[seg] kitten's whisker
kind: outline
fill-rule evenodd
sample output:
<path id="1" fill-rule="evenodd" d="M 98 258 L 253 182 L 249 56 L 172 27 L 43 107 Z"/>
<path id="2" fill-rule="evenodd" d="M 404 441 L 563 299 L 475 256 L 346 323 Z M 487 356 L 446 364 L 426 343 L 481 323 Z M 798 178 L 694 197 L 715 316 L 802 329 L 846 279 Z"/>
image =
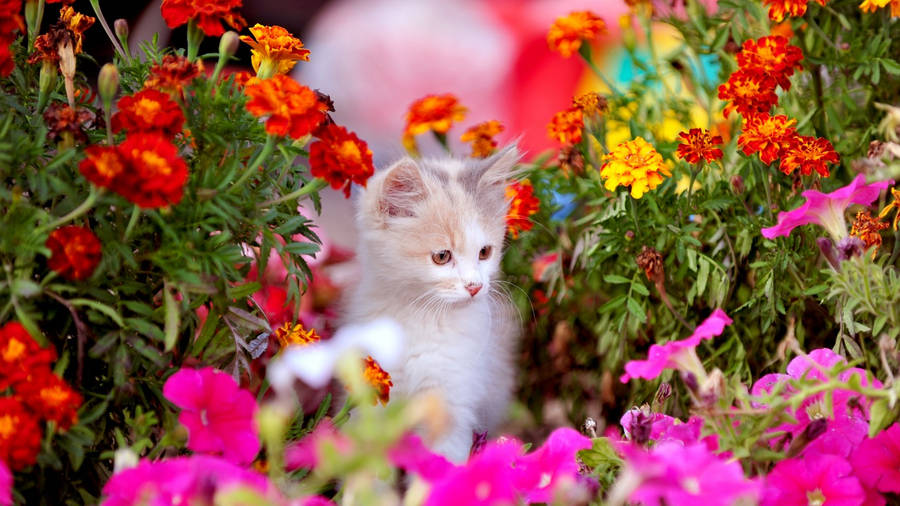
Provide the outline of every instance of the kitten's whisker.
<path id="1" fill-rule="evenodd" d="M 528 303 L 531 310 L 531 315 L 533 320 L 537 320 L 537 317 L 534 305 L 528 293 L 522 288 L 516 284 L 510 281 L 499 279 L 493 281 L 501 286 L 494 287 L 492 283 L 492 290 L 499 290 L 501 288 L 505 289 L 507 285 L 516 289 L 523 294 Z M 508 292 L 504 293 L 509 303 L 515 306 Z M 520 321 L 521 319 L 521 315 L 519 315 Z"/>

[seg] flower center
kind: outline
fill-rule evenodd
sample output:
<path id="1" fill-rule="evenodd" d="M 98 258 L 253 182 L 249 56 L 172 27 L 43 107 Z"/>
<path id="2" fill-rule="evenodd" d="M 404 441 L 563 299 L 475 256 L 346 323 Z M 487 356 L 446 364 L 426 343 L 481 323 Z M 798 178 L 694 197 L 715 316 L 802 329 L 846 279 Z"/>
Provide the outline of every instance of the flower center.
<path id="1" fill-rule="evenodd" d="M 58 385 L 48 388 L 40 389 L 40 397 L 47 405 L 54 406 L 60 406 L 65 402 L 69 395 L 67 391 L 60 386 Z"/>
<path id="2" fill-rule="evenodd" d="M 700 492 L 700 485 L 698 479 L 694 477 L 689 477 L 682 480 L 681 484 L 683 489 L 689 493 L 695 495 Z"/>
<path id="3" fill-rule="evenodd" d="M 24 343 L 17 339 L 12 338 L 9 342 L 6 348 L 2 354 L 3 360 L 6 362 L 11 362 L 19 358 L 24 354 L 26 347 Z"/>
<path id="4" fill-rule="evenodd" d="M 819 506 L 823 505 L 826 499 L 823 493 L 820 489 L 816 489 L 807 493 L 808 506 Z"/>
<path id="5" fill-rule="evenodd" d="M 491 487 L 490 483 L 486 481 L 481 481 L 476 487 L 475 491 L 476 497 L 480 500 L 485 500 L 489 495 L 491 491 Z"/>
<path id="6" fill-rule="evenodd" d="M 156 176 L 167 176 L 171 174 L 171 168 L 164 158 L 153 152 L 149 151 L 145 151 L 141 153 L 140 158 L 147 168 Z"/>
<path id="7" fill-rule="evenodd" d="M 146 119 L 150 119 L 157 114 L 158 114 L 161 109 L 161 105 L 158 101 L 145 98 L 142 98 L 135 104 L 134 109 L 136 114 Z"/>
<path id="8" fill-rule="evenodd" d="M 14 418 L 10 415 L 0 416 L 0 437 L 7 439 L 11 437 L 15 431 L 16 424 Z"/>
<path id="9" fill-rule="evenodd" d="M 204 426 L 208 426 L 209 424 L 208 414 L 206 409 L 202 409 L 200 412 L 200 416 L 201 422 Z"/>
<path id="10" fill-rule="evenodd" d="M 350 140 L 346 140 L 341 143 L 337 150 L 341 158 L 348 161 L 359 162 L 361 159 L 361 152 L 357 144 Z"/>

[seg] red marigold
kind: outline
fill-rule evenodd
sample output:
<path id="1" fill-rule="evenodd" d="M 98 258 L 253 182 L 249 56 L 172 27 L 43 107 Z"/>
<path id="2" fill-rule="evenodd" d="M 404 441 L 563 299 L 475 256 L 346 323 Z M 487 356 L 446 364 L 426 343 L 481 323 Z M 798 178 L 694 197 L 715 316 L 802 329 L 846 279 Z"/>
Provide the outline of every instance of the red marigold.
<path id="1" fill-rule="evenodd" d="M 16 37 L 13 33 L 17 30 L 24 31 L 25 27 L 21 14 L 22 6 L 21 0 L 0 0 L 0 77 L 5 77 L 9 76 L 14 68 L 14 61 L 10 49 L 10 45 L 14 42 Z"/>
<path id="2" fill-rule="evenodd" d="M 459 139 L 463 142 L 472 142 L 472 152 L 471 156 L 475 158 L 484 158 L 490 156 L 498 145 L 494 137 L 504 130 L 503 124 L 496 120 L 489 120 L 475 125 L 464 132 Z"/>
<path id="3" fill-rule="evenodd" d="M 364 359 L 364 379 L 375 389 L 376 397 L 374 403 L 380 402 L 383 406 L 389 402 L 390 394 L 390 389 L 393 385 L 390 374 L 383 369 L 370 355 Z"/>
<path id="4" fill-rule="evenodd" d="M 530 230 L 533 226 L 530 216 L 538 212 L 540 204 L 539 200 L 535 197 L 533 187 L 528 180 L 522 180 L 524 181 L 511 183 L 506 189 L 506 197 L 510 204 L 509 210 L 506 217 L 506 221 L 508 229 L 513 238 L 517 238 L 520 231 L 525 231 Z"/>
<path id="5" fill-rule="evenodd" d="M 736 58 L 740 69 L 760 79 L 764 76 L 775 80 L 776 83 L 786 90 L 790 89 L 789 77 L 797 70 L 803 69 L 800 61 L 804 58 L 800 48 L 789 44 L 788 39 L 779 35 L 770 35 L 754 40 L 746 40 Z"/>
<path id="6" fill-rule="evenodd" d="M 678 133 L 684 142 L 680 143 L 676 151 L 676 156 L 692 164 L 698 164 L 701 158 L 709 162 L 720 159 L 724 156 L 722 150 L 713 146 L 724 143 L 720 135 L 712 136 L 708 130 L 697 128 L 693 128 L 686 132 Z"/>
<path id="7" fill-rule="evenodd" d="M 17 397 L 35 414 L 42 419 L 55 422 L 63 430 L 67 430 L 78 420 L 77 411 L 82 403 L 82 396 L 60 377 L 55 375 L 48 367 L 35 369 L 26 381 L 18 383 L 14 386 Z"/>
<path id="8" fill-rule="evenodd" d="M 356 134 L 339 125 L 331 123 L 317 131 L 318 140 L 311 145 L 309 149 L 310 172 L 312 176 L 324 179 L 329 182 L 332 188 L 337 189 L 343 188 L 345 196 L 349 198 L 351 182 L 365 187 L 367 181 L 374 173 L 374 168 L 371 151 L 365 142 L 359 139 Z"/>
<path id="9" fill-rule="evenodd" d="M 786 174 L 790 174 L 799 167 L 801 175 L 810 175 L 814 170 L 823 177 L 829 177 L 828 163 L 836 164 L 840 162 L 840 157 L 835 151 L 832 144 L 827 139 L 808 136 L 794 135 L 788 147 L 784 150 L 780 164 L 780 169 Z"/>
<path id="10" fill-rule="evenodd" d="M 551 50 L 559 52 L 562 56 L 567 58 L 579 50 L 583 40 L 594 41 L 607 32 L 606 22 L 591 11 L 578 11 L 556 19 L 549 29 L 547 36 L 548 45 Z"/>
<path id="11" fill-rule="evenodd" d="M 60 61 L 60 51 L 63 46 L 71 46 L 73 52 L 69 55 L 76 55 L 82 52 L 83 32 L 92 26 L 96 19 L 92 17 L 77 12 L 69 6 L 64 6 L 60 11 L 59 21 L 51 26 L 47 32 L 38 36 L 34 43 L 34 51 L 27 62 L 33 64 L 43 60 L 51 61 L 55 63 Z"/>
<path id="12" fill-rule="evenodd" d="M 49 130 L 48 137 L 54 141 L 68 138 L 80 143 L 87 143 L 88 139 L 85 129 L 93 124 L 96 118 L 94 113 L 84 107 L 71 108 L 67 104 L 60 102 L 54 102 L 43 112 L 43 118 Z"/>
<path id="13" fill-rule="evenodd" d="M 555 114 L 547 126 L 548 134 L 552 139 L 556 140 L 564 145 L 572 145 L 581 142 L 584 123 L 582 110 L 576 107 L 571 107 Z"/>
<path id="14" fill-rule="evenodd" d="M 774 80 L 762 75 L 755 74 L 741 70 L 732 73 L 727 81 L 718 87 L 718 98 L 729 102 L 725 107 L 723 113 L 726 118 L 731 112 L 735 111 L 744 116 L 760 113 L 768 113 L 778 100 L 775 90 L 776 84 Z"/>
<path id="15" fill-rule="evenodd" d="M 244 87 L 244 92 L 250 99 L 246 105 L 247 111 L 258 117 L 266 116 L 265 129 L 268 134 L 283 136 L 287 135 L 294 139 L 298 139 L 312 133 L 323 122 L 327 108 L 318 98 L 316 93 L 308 87 L 301 85 L 288 76 L 279 74 L 267 79 L 251 78 Z"/>
<path id="16" fill-rule="evenodd" d="M 743 152 L 748 156 L 758 152 L 763 163 L 769 164 L 780 157 L 785 149 L 790 146 L 792 140 L 796 133 L 794 126 L 797 121 L 782 115 L 772 116 L 768 114 L 758 114 L 745 117 L 743 129 L 737 143 L 743 148 Z"/>
<path id="17" fill-rule="evenodd" d="M 177 147 L 168 139 L 156 133 L 138 133 L 127 137 L 123 143 L 115 147 L 90 146 L 85 151 L 87 156 L 78 167 L 85 178 L 98 186 L 109 188 L 143 208 L 155 208 L 180 203 L 188 176 L 186 163 L 179 157 Z"/>
<path id="18" fill-rule="evenodd" d="M 50 233 L 45 245 L 52 252 L 47 265 L 66 279 L 76 281 L 84 280 L 91 276 L 102 258 L 102 245 L 97 237 L 89 229 L 74 225 L 69 225 L 57 229 Z"/>
<path id="19" fill-rule="evenodd" d="M 222 25 L 223 22 L 240 32 L 246 25 L 246 21 L 237 11 L 242 5 L 242 0 L 163 0 L 161 6 L 161 13 L 169 28 L 175 28 L 184 24 L 193 19 L 201 30 L 208 36 L 220 36 L 226 31 Z"/>
<path id="20" fill-rule="evenodd" d="M 202 73 L 203 67 L 201 61 L 193 62 L 182 56 L 172 55 L 166 55 L 159 63 L 152 66 L 149 71 L 149 77 L 144 83 L 144 89 L 156 89 L 170 94 L 181 95 L 183 87 L 187 85 Z"/>
<path id="21" fill-rule="evenodd" d="M 863 241 L 866 249 L 874 246 L 872 253 L 873 260 L 883 240 L 880 231 L 888 228 L 891 224 L 881 221 L 879 217 L 873 217 L 867 209 L 866 211 L 859 211 L 856 216 L 851 228 L 851 235 L 858 238 Z"/>
<path id="22" fill-rule="evenodd" d="M 417 100 L 411 104 L 406 114 L 406 125 L 404 131 L 404 143 L 409 144 L 416 135 L 422 134 L 430 130 L 440 134 L 446 134 L 454 122 L 463 121 L 468 110 L 458 102 L 458 98 L 451 94 L 442 95 L 429 95 Z"/>
<path id="23" fill-rule="evenodd" d="M 154 89 L 144 89 L 133 95 L 123 97 L 117 102 L 118 112 L 111 117 L 111 126 L 114 132 L 118 132 L 123 129 L 129 133 L 144 132 L 155 132 L 170 138 L 181 132 L 185 120 L 184 115 L 180 107 L 169 95 Z"/>
<path id="24" fill-rule="evenodd" d="M 9 468 L 15 471 L 20 470 L 35 463 L 37 455 L 40 449 L 41 433 L 38 422 L 25 408 L 19 401 L 11 397 L 0 397 L 0 460 L 5 461 Z"/>
<path id="25" fill-rule="evenodd" d="M 769 11 L 768 15 L 770 19 L 776 22 L 781 22 L 786 15 L 794 17 L 799 17 L 804 15 L 807 9 L 807 0 L 763 0 L 763 4 L 769 6 Z"/>
<path id="26" fill-rule="evenodd" d="M 52 347 L 42 349 L 20 322 L 7 322 L 0 330 L 0 391 L 8 387 L 8 379 L 12 376 L 18 375 L 20 371 L 48 365 L 56 360 L 56 350 Z"/>

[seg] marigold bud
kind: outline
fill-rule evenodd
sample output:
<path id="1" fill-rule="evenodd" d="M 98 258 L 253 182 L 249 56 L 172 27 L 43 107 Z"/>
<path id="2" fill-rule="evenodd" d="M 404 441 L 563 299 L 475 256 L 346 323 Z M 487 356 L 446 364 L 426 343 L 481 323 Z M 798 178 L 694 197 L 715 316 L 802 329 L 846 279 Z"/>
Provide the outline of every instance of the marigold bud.
<path id="1" fill-rule="evenodd" d="M 120 18 L 115 20 L 114 24 L 114 28 L 116 36 L 122 41 L 127 41 L 130 32 L 128 22 L 124 19 Z"/>
<path id="2" fill-rule="evenodd" d="M 42 95 L 48 94 L 56 88 L 58 71 L 53 61 L 47 60 L 43 60 L 39 76 L 39 90 Z"/>
<path id="3" fill-rule="evenodd" d="M 647 279 L 655 283 L 661 283 L 665 277 L 662 255 L 658 251 L 651 247 L 644 245 L 641 252 L 636 258 L 636 263 L 645 273 Z"/>
<path id="4" fill-rule="evenodd" d="M 120 77 L 116 66 L 111 63 L 107 63 L 101 68 L 98 79 L 98 91 L 105 105 L 111 103 L 117 92 L 119 87 Z"/>
<path id="5" fill-rule="evenodd" d="M 219 47 L 220 58 L 229 58 L 235 54 L 238 48 L 240 41 L 238 34 L 235 32 L 230 30 L 221 35 Z"/>
<path id="6" fill-rule="evenodd" d="M 731 178 L 731 183 L 733 190 L 735 194 L 739 195 L 743 194 L 746 189 L 743 178 L 739 175 L 736 175 Z"/>

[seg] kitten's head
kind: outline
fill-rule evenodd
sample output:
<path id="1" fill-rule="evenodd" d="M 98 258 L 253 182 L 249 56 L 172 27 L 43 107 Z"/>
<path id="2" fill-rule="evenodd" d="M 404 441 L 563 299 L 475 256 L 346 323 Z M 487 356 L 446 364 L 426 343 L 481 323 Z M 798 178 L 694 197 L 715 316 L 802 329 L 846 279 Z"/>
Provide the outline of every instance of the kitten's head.
<path id="1" fill-rule="evenodd" d="M 360 260 L 369 278 L 384 284 L 384 292 L 411 298 L 436 299 L 446 303 L 462 303 L 488 296 L 490 283 L 498 272 L 506 228 L 505 219 L 509 205 L 505 192 L 520 156 L 514 144 L 483 160 L 433 159 L 422 160 L 402 159 L 370 179 L 360 201 L 358 220 L 363 246 L 360 252 Z"/>

